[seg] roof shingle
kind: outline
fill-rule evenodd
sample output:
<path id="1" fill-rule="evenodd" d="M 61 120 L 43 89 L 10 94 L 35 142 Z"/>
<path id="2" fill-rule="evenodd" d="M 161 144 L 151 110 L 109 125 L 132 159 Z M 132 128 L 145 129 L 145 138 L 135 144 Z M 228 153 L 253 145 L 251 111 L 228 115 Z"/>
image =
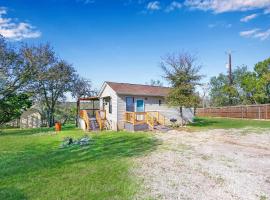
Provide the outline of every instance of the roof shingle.
<path id="1" fill-rule="evenodd" d="M 168 95 L 170 88 L 168 87 L 153 86 L 147 85 L 136 84 L 124 83 L 108 82 L 106 81 L 107 84 L 118 94 L 127 95 L 146 96 L 157 96 L 164 97 Z"/>

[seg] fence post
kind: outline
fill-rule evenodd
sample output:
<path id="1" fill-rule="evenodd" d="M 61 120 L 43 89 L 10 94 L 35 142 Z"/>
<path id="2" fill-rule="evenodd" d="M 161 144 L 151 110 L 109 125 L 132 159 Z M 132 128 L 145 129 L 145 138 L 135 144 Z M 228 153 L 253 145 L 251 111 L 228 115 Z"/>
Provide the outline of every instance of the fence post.
<path id="1" fill-rule="evenodd" d="M 265 113 L 266 117 L 267 120 L 268 118 L 268 105 L 266 105 Z"/>
<path id="2" fill-rule="evenodd" d="M 260 106 L 258 107 L 259 111 L 259 119 L 261 119 L 261 107 Z"/>
<path id="3" fill-rule="evenodd" d="M 243 120 L 243 106 L 241 106 L 241 117 Z"/>
<path id="4" fill-rule="evenodd" d="M 136 119 L 136 115 L 134 111 L 133 113 L 133 125 L 135 125 Z"/>
<path id="5" fill-rule="evenodd" d="M 267 107 L 268 105 L 266 103 L 265 108 L 265 119 L 268 119 L 267 112 Z"/>

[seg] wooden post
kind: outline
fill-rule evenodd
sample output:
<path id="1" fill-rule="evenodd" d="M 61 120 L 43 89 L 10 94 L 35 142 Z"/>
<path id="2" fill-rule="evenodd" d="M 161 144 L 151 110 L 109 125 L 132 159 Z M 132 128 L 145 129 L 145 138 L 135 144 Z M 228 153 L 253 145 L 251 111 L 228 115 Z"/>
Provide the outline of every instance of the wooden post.
<path id="1" fill-rule="evenodd" d="M 268 119 L 268 105 L 266 105 L 265 116 L 266 114 L 266 119 Z"/>
<path id="2" fill-rule="evenodd" d="M 243 106 L 241 106 L 241 117 L 243 120 Z"/>
<path id="3" fill-rule="evenodd" d="M 261 118 L 261 109 L 260 108 L 262 107 L 258 106 L 259 118 L 260 120 Z"/>
<path id="4" fill-rule="evenodd" d="M 248 116 L 248 107 L 246 105 L 246 117 L 245 117 L 247 120 Z"/>
<path id="5" fill-rule="evenodd" d="M 133 125 L 135 125 L 136 119 L 135 118 L 136 116 L 134 111 L 133 114 Z"/>
<path id="6" fill-rule="evenodd" d="M 78 120 L 79 116 L 80 104 L 80 100 L 78 97 L 77 104 L 76 117 L 76 127 L 78 127 Z"/>

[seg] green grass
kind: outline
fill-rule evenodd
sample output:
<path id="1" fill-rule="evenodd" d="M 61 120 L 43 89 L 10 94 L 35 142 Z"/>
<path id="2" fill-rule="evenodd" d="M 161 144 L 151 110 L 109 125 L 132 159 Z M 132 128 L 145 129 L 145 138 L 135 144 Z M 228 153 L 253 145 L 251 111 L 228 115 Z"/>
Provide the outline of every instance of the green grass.
<path id="1" fill-rule="evenodd" d="M 88 134 L 93 138 L 93 142 L 87 147 L 75 147 L 62 149 L 58 148 L 62 140 L 67 136 L 82 137 L 85 133 L 71 126 L 65 127 L 61 133 L 55 134 L 52 129 L 31 129 L 25 130 L 13 129 L 5 130 L 0 133 L 0 199 L 10 200 L 16 199 L 20 200 L 25 199 L 88 199 L 131 199 L 139 188 L 139 180 L 130 176 L 129 170 L 132 165 L 132 157 L 143 155 L 155 149 L 158 143 L 150 134 L 142 133 L 112 132 L 93 134 Z"/>
<path id="2" fill-rule="evenodd" d="M 270 128 L 270 121 L 249 120 L 236 119 L 222 118 L 214 118 L 200 117 L 196 117 L 193 123 L 188 126 L 188 129 L 196 131 L 196 130 L 207 129 L 226 129 L 235 128 L 237 129 L 249 127 L 256 128 Z"/>

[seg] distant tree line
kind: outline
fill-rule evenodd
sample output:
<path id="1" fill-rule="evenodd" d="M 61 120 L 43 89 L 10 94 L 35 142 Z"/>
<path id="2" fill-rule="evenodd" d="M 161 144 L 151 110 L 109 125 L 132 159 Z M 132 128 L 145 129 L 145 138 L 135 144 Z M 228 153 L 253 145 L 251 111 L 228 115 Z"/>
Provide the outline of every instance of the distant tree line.
<path id="1" fill-rule="evenodd" d="M 19 117 L 24 110 L 26 110 L 34 104 L 39 105 L 47 121 L 48 126 L 53 126 L 57 115 L 61 121 L 61 117 L 67 118 L 67 115 L 74 114 L 74 108 L 66 109 L 58 105 L 66 100 L 66 94 L 69 93 L 76 98 L 87 95 L 91 95 L 91 83 L 77 74 L 73 66 L 66 61 L 58 57 L 53 49 L 49 44 L 34 46 L 30 46 L 26 44 L 22 44 L 17 47 L 10 45 L 4 38 L 0 36 L 0 126 Z"/>
<path id="2" fill-rule="evenodd" d="M 256 64 L 253 71 L 249 71 L 246 66 L 237 67 L 232 73 L 233 81 L 233 85 L 229 84 L 228 76 L 222 73 L 217 76 L 211 78 L 210 83 L 210 94 L 209 92 L 210 100 L 210 106 L 226 106 L 244 104 L 263 104 L 270 103 L 270 58 L 265 60 Z"/>

